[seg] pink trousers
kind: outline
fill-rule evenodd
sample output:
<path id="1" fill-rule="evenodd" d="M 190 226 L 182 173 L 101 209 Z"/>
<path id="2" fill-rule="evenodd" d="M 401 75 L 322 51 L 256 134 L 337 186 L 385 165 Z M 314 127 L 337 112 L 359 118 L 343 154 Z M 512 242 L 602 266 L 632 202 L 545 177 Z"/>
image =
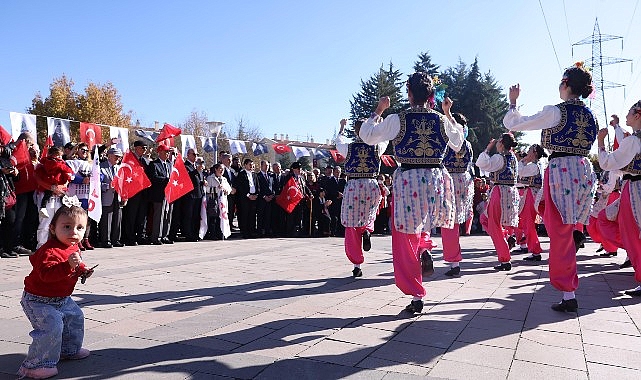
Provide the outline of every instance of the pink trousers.
<path id="1" fill-rule="evenodd" d="M 635 279 L 637 282 L 641 282 L 641 240 L 639 236 L 640 231 L 633 214 L 632 205 L 630 199 L 629 181 L 624 186 L 621 196 L 619 213 L 617 220 L 620 226 L 625 226 L 620 232 L 623 245 L 626 250 L 631 263 L 635 271 Z"/>
<path id="2" fill-rule="evenodd" d="M 538 237 L 535 223 L 537 214 L 534 205 L 535 199 L 531 188 L 526 188 L 523 194 L 525 197 L 524 207 L 519 216 L 519 226 L 521 229 L 526 240 L 528 251 L 534 254 L 541 254 L 542 250 Z M 517 241 L 521 241 L 518 238 Z"/>
<path id="3" fill-rule="evenodd" d="M 549 176 L 547 172 L 544 178 L 544 190 L 545 208 L 544 219 L 550 242 L 549 257 L 549 273 L 551 284 L 557 289 L 561 291 L 570 292 L 575 291 L 578 287 L 578 280 L 576 260 L 576 252 L 573 237 L 573 231 L 575 228 L 575 224 L 564 224 L 559 212 L 551 197 L 550 191 Z"/>
<path id="4" fill-rule="evenodd" d="M 345 236 L 344 241 L 345 251 L 347 256 L 351 263 L 358 265 L 362 264 L 364 261 L 364 256 L 362 246 L 362 235 L 366 230 L 372 233 L 374 226 L 373 220 L 369 225 L 361 227 L 345 227 Z"/>
<path id="5" fill-rule="evenodd" d="M 454 224 L 454 228 L 450 229 L 441 226 L 441 232 L 443 253 L 443 257 L 446 262 L 458 262 L 462 261 L 461 248 L 459 238 L 459 224 Z"/>
<path id="6" fill-rule="evenodd" d="M 487 223 L 484 227 L 491 238 L 495 247 L 495 249 L 498 255 L 498 260 L 503 263 L 511 260 L 510 250 L 506 238 L 506 232 L 501 223 L 501 217 L 502 213 L 501 206 L 501 199 L 500 188 L 498 186 L 492 190 L 491 197 L 488 203 L 487 210 Z M 485 222 L 484 218 L 481 222 Z"/>
<path id="7" fill-rule="evenodd" d="M 394 225 L 393 214 L 391 218 L 392 236 L 392 249 L 395 284 L 404 294 L 422 298 L 426 293 L 425 289 L 422 284 L 422 272 L 419 253 L 425 250 L 431 251 L 434 246 L 428 233 L 424 232 L 413 234 L 408 234 L 397 231 Z"/>

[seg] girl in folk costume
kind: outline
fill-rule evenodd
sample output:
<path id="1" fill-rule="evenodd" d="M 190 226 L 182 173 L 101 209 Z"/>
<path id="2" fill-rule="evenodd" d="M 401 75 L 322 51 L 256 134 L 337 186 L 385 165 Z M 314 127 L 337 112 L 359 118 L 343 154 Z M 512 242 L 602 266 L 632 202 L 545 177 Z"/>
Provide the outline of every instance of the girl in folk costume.
<path id="1" fill-rule="evenodd" d="M 477 167 L 484 171 L 490 172 L 490 178 L 494 184 L 488 198 L 488 205 L 485 212 L 487 218 L 481 219 L 488 224 L 483 226 L 493 241 L 500 263 L 493 268 L 500 271 L 511 271 L 511 258 L 507 238 L 508 233 L 503 226 L 518 226 L 518 214 L 519 194 L 515 186 L 517 178 L 517 160 L 513 150 L 517 144 L 512 133 L 504 133 L 499 140 L 491 139 L 485 151 L 480 154 L 476 162 Z M 495 145 L 498 153 L 490 156 L 489 152 Z"/>
<path id="2" fill-rule="evenodd" d="M 633 134 L 619 143 L 618 149 L 610 153 L 606 152 L 604 140 L 608 133 L 607 127 L 598 131 L 599 165 L 605 170 L 620 170 L 624 173 L 623 182 L 616 221 L 619 226 L 619 230 L 622 246 L 627 251 L 629 259 L 635 272 L 635 280 L 641 284 L 641 156 L 641 101 L 637 101 L 631 108 L 626 116 L 626 124 L 633 128 Z M 632 296 L 641 296 L 641 285 L 633 289 L 624 292 Z"/>
<path id="3" fill-rule="evenodd" d="M 600 247 L 597 249 L 597 253 L 605 251 L 598 256 L 605 257 L 617 256 L 618 244 L 615 242 L 620 242 L 618 223 L 607 220 L 607 213 L 606 208 L 620 198 L 620 181 L 623 174 L 618 170 L 612 171 L 603 171 L 597 189 L 598 198 L 594 203 L 587 227 L 587 231 L 593 242 L 600 243 Z M 606 233 L 612 236 L 604 236 Z"/>
<path id="4" fill-rule="evenodd" d="M 423 270 L 427 273 L 433 269 L 429 252 L 432 248 L 430 237 L 431 228 L 444 226 L 452 229 L 454 222 L 454 195 L 452 191 L 452 180 L 448 172 L 442 166 L 442 160 L 448 145 L 457 153 L 464 142 L 462 127 L 452 118 L 450 111 L 453 102 L 446 97 L 442 104 L 444 115 L 433 110 L 435 91 L 432 79 L 425 72 L 418 72 L 411 75 L 407 82 L 408 96 L 411 108 L 396 114 L 391 114 L 381 121 L 380 116 L 390 105 L 389 97 L 381 98 L 375 111 L 362 126 L 359 134 L 365 143 L 372 145 L 391 140 L 395 157 L 402 165 L 394 173 L 392 197 L 392 249 L 395 281 L 397 286 L 403 293 L 413 296 L 413 301 L 404 309 L 411 313 L 420 313 L 424 305 L 422 299 L 426 293 L 422 284 Z"/>
<path id="5" fill-rule="evenodd" d="M 382 196 L 376 177 L 380 166 L 380 156 L 385 150 L 387 143 L 383 142 L 373 146 L 366 144 L 360 139 L 359 134 L 363 120 L 357 120 L 354 125 L 354 130 L 356 137 L 355 141 L 346 144 L 343 133 L 347 120 L 343 118 L 340 122 L 340 130 L 336 140 L 336 149 L 346 158 L 345 165 L 345 172 L 348 178 L 343 195 L 343 201 L 341 205 L 341 222 L 345 229 L 345 238 L 344 242 L 346 255 L 354 267 L 352 273 L 355 278 L 363 275 L 360 266 L 364 261 L 363 251 L 368 251 L 372 248 L 370 238 L 373 231 L 378 209 Z"/>
<path id="6" fill-rule="evenodd" d="M 528 250 L 532 255 L 523 259 L 527 261 L 540 261 L 542 249 L 538 237 L 536 226 L 536 222 L 537 212 L 535 206 L 535 199 L 538 192 L 542 186 L 542 173 L 538 161 L 543 157 L 549 156 L 539 144 L 533 144 L 529 149 L 527 155 L 518 162 L 518 183 L 523 186 L 520 195 L 519 229 L 523 232 L 523 237 L 526 241 L 521 244 L 521 250 Z"/>
<path id="7" fill-rule="evenodd" d="M 225 166 L 221 163 L 217 163 L 212 167 L 213 173 L 207 177 L 206 181 L 207 185 L 207 206 L 208 213 L 211 218 L 211 223 L 209 223 L 211 236 L 216 240 L 223 240 L 227 238 L 231 235 L 228 212 L 228 203 L 227 196 L 232 193 L 232 188 L 223 174 Z"/>
<path id="8" fill-rule="evenodd" d="M 591 74 L 583 66 L 581 62 L 565 71 L 559 85 L 559 93 L 563 103 L 546 106 L 534 116 L 523 116 L 516 110 L 516 102 L 520 93 L 519 85 L 512 86 L 509 91 L 510 109 L 504 118 L 503 123 L 509 130 L 520 131 L 542 129 L 541 146 L 551 152 L 547 169 L 545 170 L 543 187 L 545 208 L 543 217 L 550 240 L 549 272 L 552 285 L 563 292 L 563 298 L 560 303 L 552 305 L 553 310 L 574 312 L 579 307 L 574 293 L 578 286 L 576 254 L 584 239 L 583 233 L 575 230 L 575 225 L 579 223 L 586 224 L 590 213 L 596 183 L 596 179 L 590 161 L 587 157 L 595 139 L 598 128 L 597 122 L 591 110 L 578 97 L 587 98 L 593 90 Z"/>
<path id="9" fill-rule="evenodd" d="M 453 184 L 453 191 L 455 195 L 455 204 L 456 208 L 453 228 L 441 227 L 441 231 L 444 260 L 450 264 L 450 269 L 444 274 L 447 276 L 455 276 L 460 274 L 460 268 L 459 264 L 462 259 L 460 243 L 459 244 L 460 224 L 465 225 L 472 217 L 473 213 L 472 209 L 474 193 L 474 184 L 472 174 L 472 160 L 473 154 L 472 147 L 469 141 L 465 140 L 460 150 L 456 152 L 448 146 L 443 160 L 443 164 L 452 178 Z M 467 137 L 468 128 L 467 125 L 467 120 L 461 113 L 455 113 L 451 116 L 464 128 L 464 136 Z"/>

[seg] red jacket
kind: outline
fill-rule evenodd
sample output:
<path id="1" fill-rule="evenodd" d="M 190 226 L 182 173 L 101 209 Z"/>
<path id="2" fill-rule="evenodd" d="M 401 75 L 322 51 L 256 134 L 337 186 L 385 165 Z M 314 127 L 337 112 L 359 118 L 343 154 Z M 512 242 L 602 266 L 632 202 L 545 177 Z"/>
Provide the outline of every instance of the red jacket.
<path id="1" fill-rule="evenodd" d="M 31 162 L 20 169 L 19 170 L 18 180 L 14 180 L 16 194 L 20 194 L 35 191 L 37 188 L 37 183 L 35 179 L 35 167 Z"/>
<path id="2" fill-rule="evenodd" d="M 32 255 L 29 258 L 33 268 L 30 274 L 24 279 L 25 291 L 34 295 L 46 297 L 61 297 L 70 296 L 73 291 L 80 274 L 85 271 L 85 266 L 82 262 L 74 272 L 67 261 L 70 255 L 79 250 L 77 245 L 66 247 L 55 238 L 51 238 Z"/>
<path id="3" fill-rule="evenodd" d="M 42 191 L 46 190 L 50 190 L 51 186 L 56 185 L 66 185 L 70 180 L 74 172 L 63 160 L 51 157 L 47 157 L 42 160 L 41 164 L 36 167 L 35 174 L 39 180 L 38 188 Z"/>

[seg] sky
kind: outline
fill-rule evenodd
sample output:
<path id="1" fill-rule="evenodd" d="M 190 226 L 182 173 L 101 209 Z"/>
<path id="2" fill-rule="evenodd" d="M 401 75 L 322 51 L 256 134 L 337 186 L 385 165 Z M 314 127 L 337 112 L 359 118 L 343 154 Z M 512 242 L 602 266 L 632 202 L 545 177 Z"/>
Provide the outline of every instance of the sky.
<path id="1" fill-rule="evenodd" d="M 604 79 L 626 86 L 605 91 L 606 113 L 624 116 L 632 104 L 641 98 L 641 18 L 638 0 L 549 0 L 417 1 L 342 0 L 308 1 L 280 0 L 260 1 L 240 0 L 228 1 L 200 0 L 166 1 L 4 0 L 0 2 L 0 44 L 4 51 L 0 59 L 0 125 L 10 130 L 9 112 L 25 112 L 37 92 L 47 97 L 51 82 L 64 74 L 75 82 L 75 91 L 82 93 L 87 84 L 112 82 L 119 92 L 125 111 L 131 110 L 143 126 L 152 127 L 155 121 L 182 124 L 193 111 L 206 113 L 208 119 L 227 123 L 222 130 L 234 129 L 240 119 L 269 138 L 285 133 L 293 140 L 324 142 L 334 136 L 341 118 L 349 118 L 350 100 L 361 88 L 361 83 L 392 62 L 403 74 L 410 74 L 419 53 L 428 52 L 441 70 L 456 65 L 460 60 L 470 65 L 477 57 L 482 73 L 490 72 L 506 93 L 509 86 L 518 82 L 522 89 L 519 103 L 523 114 L 534 114 L 545 105 L 559 103 L 558 86 L 563 69 L 592 55 L 592 45 L 571 46 L 592 35 L 597 17 L 601 33 L 624 38 L 602 43 L 602 56 L 626 58 L 633 61 L 604 67 Z M 537 142 L 539 133 L 534 131 L 523 138 L 527 142 Z"/>

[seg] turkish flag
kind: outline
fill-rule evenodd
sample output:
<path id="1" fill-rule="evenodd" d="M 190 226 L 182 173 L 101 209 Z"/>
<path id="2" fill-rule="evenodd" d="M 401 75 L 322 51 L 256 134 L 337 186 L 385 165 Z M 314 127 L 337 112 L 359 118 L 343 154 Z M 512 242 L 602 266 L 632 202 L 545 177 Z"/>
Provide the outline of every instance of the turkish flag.
<path id="1" fill-rule="evenodd" d="M 45 157 L 46 157 L 48 153 L 48 149 L 54 145 L 53 141 L 52 136 L 47 136 L 44 147 L 43 148 L 41 152 L 40 159 L 41 160 Z"/>
<path id="2" fill-rule="evenodd" d="M 168 203 L 172 203 L 179 198 L 193 190 L 193 184 L 185 166 L 184 161 L 180 153 L 179 153 L 176 158 L 170 175 L 169 182 L 165 188 L 165 196 Z"/>
<path id="3" fill-rule="evenodd" d="M 0 125 L 0 143 L 1 145 L 5 145 L 9 143 L 12 139 L 12 135 L 7 131 Z"/>
<path id="4" fill-rule="evenodd" d="M 147 176 L 143 167 L 132 152 L 128 151 L 124 156 L 121 165 L 112 182 L 112 185 L 118 194 L 125 200 L 132 197 L 142 190 L 151 186 L 151 183 Z"/>
<path id="5" fill-rule="evenodd" d="M 24 139 L 17 142 L 15 149 L 14 149 L 10 158 L 14 166 L 19 170 L 23 168 L 31 162 L 30 157 L 29 150 Z"/>
<path id="6" fill-rule="evenodd" d="M 277 204 L 283 208 L 287 213 L 291 213 L 303 197 L 303 195 L 296 183 L 296 179 L 292 176 L 285 184 L 281 192 L 276 199 Z"/>
<path id="7" fill-rule="evenodd" d="M 89 149 L 92 150 L 95 144 L 101 144 L 102 142 L 101 129 L 98 125 L 90 123 L 80 122 L 80 140 L 88 145 Z"/>
<path id="8" fill-rule="evenodd" d="M 330 153 L 335 162 L 339 163 L 344 161 L 345 159 L 345 157 L 336 150 L 330 150 Z"/>
<path id="9" fill-rule="evenodd" d="M 392 167 L 397 167 L 397 163 L 393 156 L 389 155 L 381 155 L 380 157 L 382 162 L 385 166 Z"/>
<path id="10" fill-rule="evenodd" d="M 285 144 L 273 144 L 272 146 L 276 153 L 280 154 L 284 154 L 292 151 L 291 147 Z"/>
<path id="11" fill-rule="evenodd" d="M 166 139 L 174 139 L 172 138 L 181 134 L 181 129 L 173 126 L 167 123 L 165 123 L 160 133 L 156 139 L 156 143 Z"/>

